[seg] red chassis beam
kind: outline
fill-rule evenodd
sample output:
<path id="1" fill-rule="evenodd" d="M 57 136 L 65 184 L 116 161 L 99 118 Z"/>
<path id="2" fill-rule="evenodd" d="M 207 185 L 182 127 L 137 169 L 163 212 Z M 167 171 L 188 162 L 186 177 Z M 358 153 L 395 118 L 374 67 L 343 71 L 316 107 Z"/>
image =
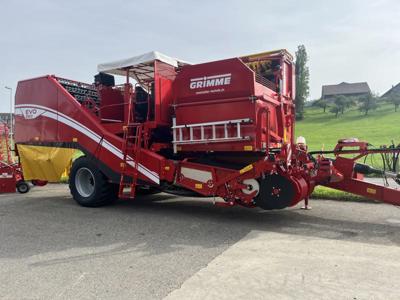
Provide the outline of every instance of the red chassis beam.
<path id="1" fill-rule="evenodd" d="M 345 179 L 340 182 L 327 184 L 325 186 L 350 193 L 359 195 L 386 203 L 395 205 L 400 206 L 400 189 L 390 188 L 392 187 L 383 186 L 367 182 L 359 179 L 354 178 Z"/>
<path id="2" fill-rule="evenodd" d="M 400 206 L 400 188 L 394 188 L 387 186 L 380 185 L 368 182 L 364 180 L 364 175 L 355 171 L 356 161 L 370 154 L 400 153 L 400 148 L 390 148 L 370 149 L 368 148 L 369 144 L 366 142 L 360 142 L 357 140 L 341 140 L 333 151 L 314 152 L 314 154 L 333 154 L 337 157 L 333 162 L 331 169 L 332 170 L 332 174 L 330 182 L 320 182 L 319 184 L 332 188 L 373 199 L 390 204 Z M 342 155 L 354 155 L 350 158 L 341 156 Z M 325 158 L 321 155 L 320 161 Z M 400 178 L 398 174 L 396 178 Z"/>

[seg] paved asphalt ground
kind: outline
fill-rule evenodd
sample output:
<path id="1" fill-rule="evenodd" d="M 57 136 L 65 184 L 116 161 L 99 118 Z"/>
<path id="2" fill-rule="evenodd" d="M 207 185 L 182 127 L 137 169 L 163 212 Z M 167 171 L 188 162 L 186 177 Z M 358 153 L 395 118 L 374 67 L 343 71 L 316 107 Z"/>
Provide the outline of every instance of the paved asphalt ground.
<path id="1" fill-rule="evenodd" d="M 35 188 L 28 194 L 0 195 L 0 299 L 161 299 L 165 297 L 169 299 L 400 299 L 400 209 L 389 205 L 316 200 L 312 202 L 313 209 L 308 212 L 297 207 L 279 211 L 266 211 L 255 209 L 215 207 L 210 200 L 184 198 L 161 194 L 131 202 L 121 201 L 112 206 L 94 209 L 79 207 L 71 198 L 66 185 L 52 185 L 42 188 Z"/>

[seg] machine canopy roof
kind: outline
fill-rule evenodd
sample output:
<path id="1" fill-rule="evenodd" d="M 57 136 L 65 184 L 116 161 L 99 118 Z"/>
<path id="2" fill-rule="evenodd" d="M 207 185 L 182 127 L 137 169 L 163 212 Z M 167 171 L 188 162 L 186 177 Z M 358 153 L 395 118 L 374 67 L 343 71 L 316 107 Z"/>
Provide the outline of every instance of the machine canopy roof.
<path id="1" fill-rule="evenodd" d="M 144 54 L 129 58 L 107 63 L 99 64 L 98 67 L 98 71 L 111 74 L 126 76 L 126 70 L 129 69 L 130 76 L 140 83 L 147 81 L 154 78 L 154 66 L 153 62 L 156 60 L 160 61 L 175 67 L 181 66 L 189 63 L 184 61 L 173 58 L 156 51 L 152 51 Z"/>

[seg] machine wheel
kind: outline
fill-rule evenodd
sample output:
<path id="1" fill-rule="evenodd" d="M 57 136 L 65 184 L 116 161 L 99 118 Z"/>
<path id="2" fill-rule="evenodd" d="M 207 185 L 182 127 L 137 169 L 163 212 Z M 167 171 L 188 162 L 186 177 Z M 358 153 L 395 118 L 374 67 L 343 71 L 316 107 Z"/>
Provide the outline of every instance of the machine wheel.
<path id="1" fill-rule="evenodd" d="M 285 177 L 280 175 L 275 174 L 267 176 L 263 179 L 260 179 L 260 189 L 259 193 L 255 199 L 254 198 L 256 205 L 266 210 L 281 209 L 288 207 L 292 202 L 296 194 L 294 186 L 292 181 Z"/>
<path id="2" fill-rule="evenodd" d="M 74 161 L 71 169 L 69 183 L 70 191 L 75 201 L 82 206 L 89 207 L 100 207 L 111 203 L 117 199 L 118 189 L 118 185 L 109 183 L 105 176 L 97 167 L 94 161 L 90 160 L 86 156 L 82 156 Z"/>
<path id="3" fill-rule="evenodd" d="M 17 191 L 22 194 L 27 193 L 30 189 L 30 187 L 28 183 L 22 180 L 18 182 L 17 181 L 16 187 Z"/>

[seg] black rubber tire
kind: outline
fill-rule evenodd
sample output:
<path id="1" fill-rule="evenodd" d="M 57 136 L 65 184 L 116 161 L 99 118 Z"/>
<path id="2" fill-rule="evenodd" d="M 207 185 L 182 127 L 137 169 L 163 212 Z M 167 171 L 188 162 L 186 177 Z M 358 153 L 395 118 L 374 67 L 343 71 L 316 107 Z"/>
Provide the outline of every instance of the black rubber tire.
<path id="1" fill-rule="evenodd" d="M 29 184 L 26 182 L 22 180 L 16 183 L 16 188 L 19 193 L 23 194 L 29 192 L 30 188 Z"/>
<path id="2" fill-rule="evenodd" d="M 260 184 L 260 189 L 259 193 L 255 199 L 254 198 L 256 205 L 266 210 L 282 209 L 288 207 L 292 202 L 295 196 L 295 189 L 292 181 L 285 177 L 280 175 L 275 174 L 267 176 L 263 179 L 259 180 Z M 280 189 L 280 193 L 278 195 L 274 195 L 273 191 L 274 187 Z"/>
<path id="3" fill-rule="evenodd" d="M 69 182 L 69 186 L 71 194 L 74 200 L 80 205 L 86 207 L 99 207 L 111 204 L 113 202 L 118 198 L 118 185 L 110 183 L 105 175 L 99 170 L 94 161 L 89 159 L 85 155 L 75 160 L 72 165 L 70 173 Z M 77 174 L 80 169 L 89 169 L 93 177 L 93 183 L 94 189 L 92 193 L 86 196 L 81 194 L 78 190 L 76 184 L 76 178 Z"/>

